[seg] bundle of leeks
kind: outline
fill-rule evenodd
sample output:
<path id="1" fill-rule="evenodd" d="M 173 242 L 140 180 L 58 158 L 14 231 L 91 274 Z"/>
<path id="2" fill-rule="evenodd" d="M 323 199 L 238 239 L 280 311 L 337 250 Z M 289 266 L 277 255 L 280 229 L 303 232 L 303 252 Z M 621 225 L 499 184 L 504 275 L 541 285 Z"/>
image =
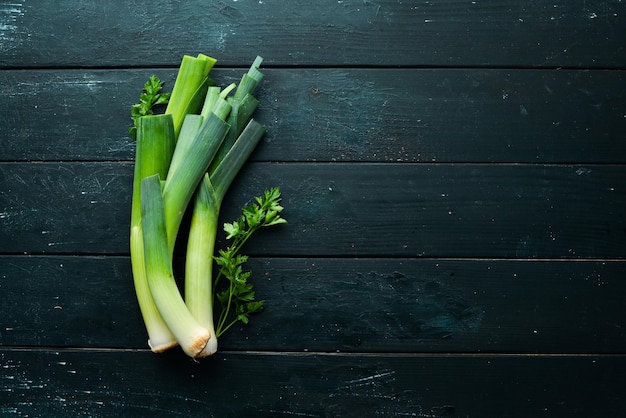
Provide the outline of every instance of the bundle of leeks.
<path id="1" fill-rule="evenodd" d="M 281 215 L 279 188 L 267 190 L 251 204 L 243 208 L 243 215 L 234 222 L 224 224 L 224 229 L 232 244 L 215 256 L 215 246 L 221 203 L 230 185 L 264 134 L 266 129 L 251 117 L 259 102 L 252 94 L 264 76 L 259 68 L 263 58 L 257 57 L 238 85 L 232 84 L 222 89 L 208 76 L 217 60 L 201 54 L 196 57 L 184 56 L 171 94 L 161 93 L 163 83 L 155 76 L 150 77 L 140 97 L 140 103 L 133 106 L 131 114 L 135 124 L 128 132 L 137 140 L 132 201 L 130 247 L 132 270 L 137 297 L 148 335 L 148 343 L 153 352 L 161 352 L 178 345 L 189 356 L 195 358 L 208 356 L 217 352 L 217 338 L 239 320 L 247 324 L 249 315 L 263 309 L 263 301 L 256 301 L 252 286 L 247 280 L 250 274 L 241 268 L 248 258 L 238 253 L 252 233 L 260 228 L 285 223 Z M 184 298 L 179 291 L 172 265 L 174 248 L 183 216 L 188 210 L 192 211 L 185 261 Z M 214 300 L 220 301 L 221 309 L 216 325 L 214 319 Z M 164 114 L 153 114 L 153 107 L 167 104 Z M 216 291 L 223 278 L 227 279 L 223 291 Z M 214 275 L 214 263 L 219 267 Z"/>

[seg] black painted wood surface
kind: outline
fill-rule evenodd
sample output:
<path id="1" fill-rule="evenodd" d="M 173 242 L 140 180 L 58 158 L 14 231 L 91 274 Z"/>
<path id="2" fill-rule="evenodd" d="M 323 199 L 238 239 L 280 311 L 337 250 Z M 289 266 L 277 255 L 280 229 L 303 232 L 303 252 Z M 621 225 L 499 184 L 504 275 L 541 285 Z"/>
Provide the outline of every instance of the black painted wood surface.
<path id="1" fill-rule="evenodd" d="M 626 253 L 626 220 L 623 215 L 626 199 L 623 189 L 626 168 L 620 165 L 436 164 L 261 163 L 250 163 L 242 172 L 222 211 L 222 218 L 230 221 L 239 216 L 239 208 L 265 188 L 280 185 L 291 226 L 270 232 L 261 240 L 252 241 L 246 250 L 253 255 L 286 256 L 355 256 L 579 258 L 623 258 Z M 31 164 L 19 163 L 0 164 L 2 195 L 7 205 L 2 213 L 4 227 L 0 234 L 0 250 L 7 253 L 59 254 L 127 254 L 129 199 L 132 187 L 132 163 L 48 162 Z"/>
<path id="2" fill-rule="evenodd" d="M 125 352 L 61 350 L 29 350 L 4 350 L 0 355 L 4 366 L 15 378 L 10 382 L 0 381 L 7 406 L 1 407 L 6 415 L 35 415 L 44 410 L 48 416 L 145 416 L 258 417 L 325 416 L 331 417 L 388 416 L 444 417 L 465 416 L 503 416 L 514 417 L 547 416 L 620 416 L 623 411 L 624 388 L 621 371 L 626 367 L 624 356 L 545 356 L 421 355 L 354 355 L 323 353 L 220 353 L 201 364 L 180 361 L 178 356 L 167 355 L 155 357 L 152 353 L 132 351 Z"/>
<path id="3" fill-rule="evenodd" d="M 0 416 L 230 416 L 609 417 L 626 415 L 623 378 L 626 368 L 626 140 L 626 3 L 612 0 L 503 2 L 489 1 L 290 1 L 271 1 L 34 2 L 21 0 L 0 3 L 0 293 Z M 221 216 L 225 222 L 237 217 L 240 207 L 266 187 L 281 186 L 289 225 L 266 232 L 246 248 L 258 295 L 266 300 L 266 310 L 221 338 L 218 356 L 195 363 L 176 350 L 163 356 L 150 353 L 134 294 L 127 248 L 134 144 L 128 139 L 129 111 L 147 77 L 155 73 L 171 87 L 181 55 L 201 52 L 220 59 L 213 76 L 222 83 L 235 82 L 256 54 L 264 55 L 266 77 L 257 93 L 261 101 L 257 117 L 269 130 L 227 197 Z"/>
<path id="4" fill-rule="evenodd" d="M 626 74 L 622 71 L 602 71 L 491 69 L 324 68 L 320 69 L 286 67 L 265 69 L 267 75 L 258 94 L 261 103 L 255 116 L 268 128 L 267 135 L 251 159 L 258 161 L 394 162 L 621 163 L 626 150 L 622 134 L 626 129 L 625 91 L 614 86 L 626 85 Z M 0 133 L 1 161 L 65 160 L 114 161 L 131 159 L 135 151 L 127 136 L 128 103 L 134 103 L 147 74 L 156 73 L 171 86 L 177 70 L 151 68 L 136 70 L 4 70 L 0 74 L 3 97 L 0 109 L 7 122 Z M 242 71 L 218 68 L 211 73 L 224 83 L 237 82 Z M 94 118 L 85 124 L 86 112 Z"/>
<path id="5" fill-rule="evenodd" d="M 270 0 L 252 1 L 146 1 L 106 3 L 83 0 L 65 0 L 52 3 L 8 2 L 2 10 L 3 17 L 1 62 L 8 67 L 109 66 L 124 67 L 174 65 L 180 61 L 180 52 L 196 54 L 198 50 L 209 50 L 227 66 L 241 65 L 256 54 L 267 56 L 267 64 L 286 66 L 412 66 L 493 66 L 611 68 L 624 66 L 626 57 L 623 41 L 626 36 L 625 4 L 618 0 L 565 0 L 521 2 L 473 1 L 320 0 L 316 1 L 291 0 L 287 9 L 284 3 Z"/>

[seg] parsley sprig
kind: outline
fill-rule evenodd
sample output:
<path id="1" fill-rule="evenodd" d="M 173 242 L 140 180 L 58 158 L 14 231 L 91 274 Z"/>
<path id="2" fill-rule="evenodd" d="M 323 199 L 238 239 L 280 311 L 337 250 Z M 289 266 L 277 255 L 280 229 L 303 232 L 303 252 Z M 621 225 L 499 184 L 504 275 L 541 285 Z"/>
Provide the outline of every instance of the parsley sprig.
<path id="1" fill-rule="evenodd" d="M 171 95 L 170 93 L 161 93 L 162 88 L 164 83 L 156 76 L 152 75 L 143 87 L 143 91 L 140 95 L 140 102 L 131 106 L 131 117 L 133 121 L 133 126 L 128 129 L 130 135 L 133 140 L 136 140 L 137 121 L 140 117 L 154 114 L 153 108 L 158 105 L 163 105 L 167 104 Z"/>
<path id="2" fill-rule="evenodd" d="M 272 188 L 265 191 L 263 196 L 255 198 L 254 202 L 242 209 L 242 215 L 232 223 L 224 223 L 224 230 L 227 234 L 226 238 L 233 241 L 226 250 L 219 250 L 219 256 L 214 257 L 219 268 L 219 272 L 215 280 L 214 286 L 216 290 L 221 277 L 225 277 L 228 281 L 227 288 L 215 294 L 222 307 L 216 329 L 217 338 L 239 321 L 245 324 L 249 322 L 249 315 L 261 311 L 264 304 L 264 300 L 256 301 L 253 285 L 248 282 L 251 273 L 243 270 L 243 266 L 248 260 L 247 256 L 238 253 L 253 233 L 261 228 L 288 223 L 280 214 L 284 208 L 280 205 L 281 197 L 279 188 Z M 234 308 L 234 313 L 230 313 Z"/>

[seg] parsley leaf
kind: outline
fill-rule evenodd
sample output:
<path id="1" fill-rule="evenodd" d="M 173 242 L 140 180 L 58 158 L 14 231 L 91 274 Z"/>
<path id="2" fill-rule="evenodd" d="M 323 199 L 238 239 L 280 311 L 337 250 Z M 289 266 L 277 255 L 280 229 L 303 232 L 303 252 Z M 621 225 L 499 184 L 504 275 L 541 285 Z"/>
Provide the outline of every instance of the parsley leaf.
<path id="1" fill-rule="evenodd" d="M 215 260 L 219 267 L 219 271 L 214 285 L 216 289 L 220 278 L 225 277 L 229 283 L 225 289 L 215 294 L 222 307 L 219 319 L 217 323 L 216 336 L 218 337 L 240 320 L 244 324 L 249 323 L 249 315 L 262 311 L 265 301 L 256 301 L 253 285 L 248 282 L 251 273 L 243 270 L 243 266 L 249 258 L 238 253 L 252 234 L 261 228 L 287 223 L 280 215 L 284 207 L 280 206 L 281 196 L 280 190 L 276 187 L 265 191 L 263 196 L 255 198 L 253 203 L 243 208 L 241 217 L 231 223 L 225 223 L 224 228 L 227 238 L 233 242 L 226 250 L 220 250 Z"/>
<path id="2" fill-rule="evenodd" d="M 143 87 L 143 91 L 140 95 L 139 103 L 132 105 L 131 110 L 131 117 L 133 121 L 133 126 L 128 129 L 129 134 L 133 140 L 136 140 L 137 126 L 137 121 L 140 117 L 154 114 L 153 108 L 158 105 L 166 105 L 168 102 L 170 97 L 170 93 L 160 93 L 164 84 L 160 79 L 153 75 L 152 75 Z"/>

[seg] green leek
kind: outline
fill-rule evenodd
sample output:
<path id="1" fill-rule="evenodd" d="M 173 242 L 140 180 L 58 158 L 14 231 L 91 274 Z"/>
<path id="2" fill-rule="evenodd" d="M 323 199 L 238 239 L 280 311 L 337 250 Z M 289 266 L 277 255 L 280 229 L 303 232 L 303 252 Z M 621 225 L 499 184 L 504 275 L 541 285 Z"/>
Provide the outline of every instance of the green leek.
<path id="1" fill-rule="evenodd" d="M 201 100 L 202 94 L 198 94 L 201 87 L 211 83 L 207 80 L 208 75 L 216 62 L 217 61 L 213 58 L 201 54 L 197 57 L 193 57 L 188 55 L 183 56 L 172 92 L 165 113 L 172 114 L 176 136 L 178 136 L 186 115 L 197 111 L 189 104 L 201 104 Z"/>
<path id="2" fill-rule="evenodd" d="M 228 124 L 214 113 L 211 113 L 192 140 L 184 157 L 180 159 L 185 163 L 178 167 L 172 167 L 166 179 L 163 193 L 167 230 L 167 236 L 171 254 L 173 251 L 179 227 L 187 207 L 197 186 L 208 168 L 211 161 L 229 128 Z"/>
<path id="3" fill-rule="evenodd" d="M 213 336 L 200 357 L 211 355 L 217 351 L 217 336 L 215 332 L 213 316 L 213 257 L 218 224 L 218 219 L 222 201 L 231 183 L 258 143 L 265 132 L 265 128 L 253 119 L 251 121 L 211 176 L 207 173 L 200 184 L 195 196 L 192 216 L 188 240 L 185 273 L 185 300 L 190 311 L 200 324 L 210 330 Z"/>
<path id="4" fill-rule="evenodd" d="M 144 256 L 144 246 L 141 225 L 140 190 L 141 179 L 156 174 L 164 180 L 174 151 L 175 139 L 172 119 L 170 115 L 157 115 L 155 116 L 143 116 L 137 120 L 137 137 L 131 215 L 130 250 L 134 284 L 139 305 L 148 334 L 148 343 L 154 352 L 162 352 L 176 345 L 176 341 L 161 317 L 155 304 L 148 286 Z"/>
<path id="5" fill-rule="evenodd" d="M 204 348 L 211 337 L 209 331 L 199 325 L 190 313 L 178 290 L 173 274 L 166 232 L 164 204 L 161 192 L 161 182 L 158 174 L 144 178 L 141 182 L 141 209 L 145 264 L 149 287 L 154 299 L 155 303 L 165 322 L 185 353 L 191 357 L 196 357 Z"/>

